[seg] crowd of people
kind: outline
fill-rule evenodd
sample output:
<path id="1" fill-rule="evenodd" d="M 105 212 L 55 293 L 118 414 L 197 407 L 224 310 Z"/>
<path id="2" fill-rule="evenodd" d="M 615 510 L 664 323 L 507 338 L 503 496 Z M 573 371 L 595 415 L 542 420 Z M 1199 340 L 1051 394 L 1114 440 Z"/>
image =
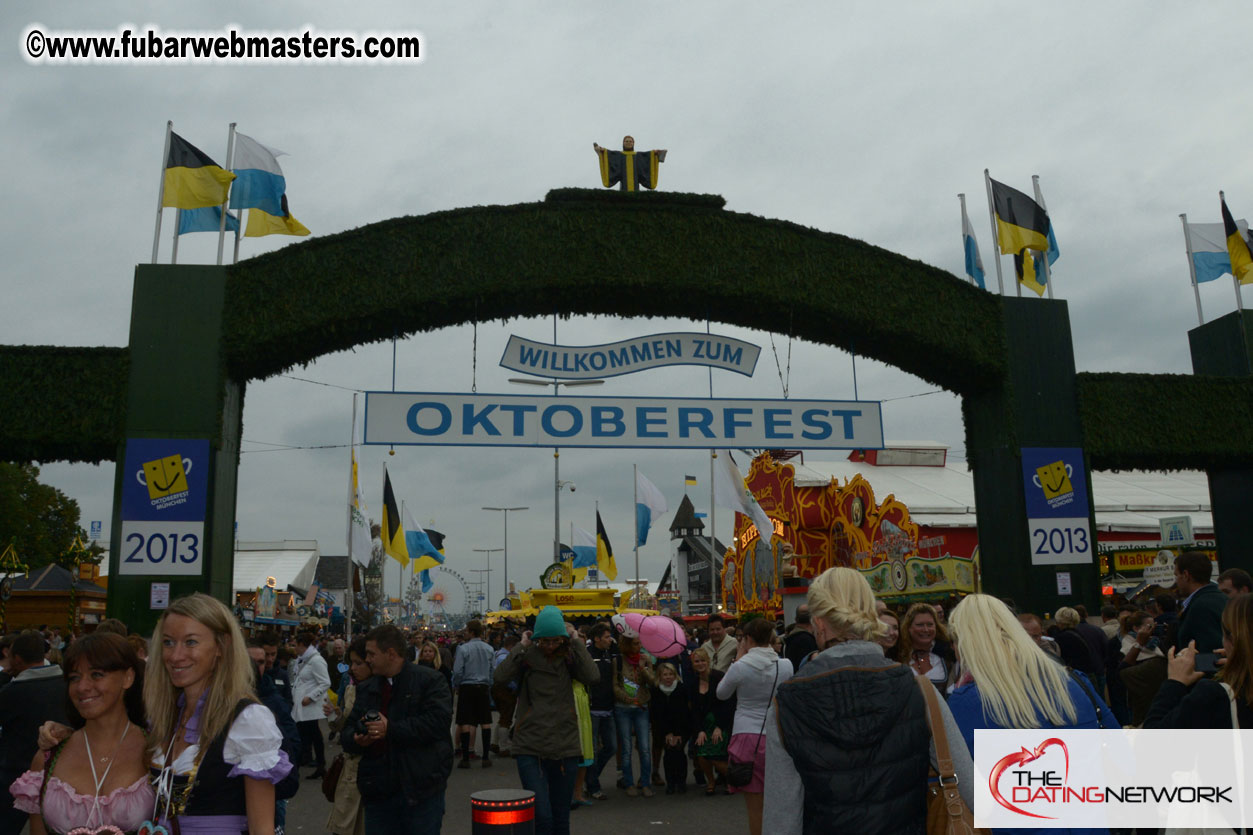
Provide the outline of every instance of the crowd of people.
<path id="1" fill-rule="evenodd" d="M 636 800 L 666 794 L 742 794 L 749 832 L 806 833 L 850 828 L 863 834 L 923 830 L 929 805 L 948 789 L 972 807 L 974 731 L 981 728 L 1253 728 L 1253 580 L 1236 568 L 1211 581 L 1211 563 L 1202 555 L 1185 552 L 1176 559 L 1176 595 L 1100 610 L 1100 626 L 1078 605 L 1041 617 L 988 595 L 970 594 L 951 609 L 922 602 L 897 612 L 876 598 L 858 571 L 835 567 L 816 578 L 787 632 L 769 618 L 745 618 L 735 627 L 713 614 L 700 631 L 685 625 L 686 646 L 670 657 L 656 658 L 606 620 L 570 624 L 555 606 L 540 611 L 530 629 L 469 622 L 463 631 L 438 633 L 383 625 L 350 639 L 301 632 L 288 641 L 268 632 L 247 637 L 225 605 L 201 593 L 171 602 L 148 640 L 113 620 L 68 643 L 57 631 L 28 631 L 0 639 L 0 832 L 67 832 L 75 828 L 174 826 L 181 832 L 283 832 L 286 802 L 305 779 L 321 782 L 332 802 L 326 829 L 339 835 L 440 832 L 451 771 L 512 761 L 520 786 L 535 793 L 536 832 L 569 833 L 572 813 L 617 796 Z M 322 719 L 344 753 L 329 764 Z"/>

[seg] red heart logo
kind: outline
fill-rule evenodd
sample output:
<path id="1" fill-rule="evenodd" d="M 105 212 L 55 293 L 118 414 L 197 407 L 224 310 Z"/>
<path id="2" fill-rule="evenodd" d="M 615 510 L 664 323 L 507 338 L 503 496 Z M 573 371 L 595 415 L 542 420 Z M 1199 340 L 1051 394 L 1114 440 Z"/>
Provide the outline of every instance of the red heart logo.
<path id="1" fill-rule="evenodd" d="M 1068 748 L 1063 740 L 1056 738 L 1050 738 L 1045 740 L 1034 749 L 1023 748 L 1018 752 L 1008 755 L 997 762 L 989 776 L 989 787 L 994 799 L 1005 808 L 1025 816 L 1043 819 L 1056 819 L 1050 816 L 1041 815 L 1019 809 L 1003 797 L 999 789 L 999 779 L 1009 767 L 1026 764 L 1040 758 L 1046 749 L 1055 745 L 1061 747 L 1065 758 L 1064 784 L 1068 780 L 1069 764 Z"/>

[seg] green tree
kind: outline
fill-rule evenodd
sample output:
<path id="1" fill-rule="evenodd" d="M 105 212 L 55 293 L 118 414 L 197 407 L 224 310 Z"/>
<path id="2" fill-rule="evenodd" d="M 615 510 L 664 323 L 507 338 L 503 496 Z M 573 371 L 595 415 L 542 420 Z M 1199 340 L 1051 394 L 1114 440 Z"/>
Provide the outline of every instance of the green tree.
<path id="1" fill-rule="evenodd" d="M 66 563 L 65 556 L 78 536 L 86 539 L 85 532 L 79 527 L 80 511 L 77 502 L 52 486 L 38 482 L 39 470 L 35 465 L 0 462 L 0 551 L 12 541 L 19 558 L 33 570 L 51 563 Z"/>

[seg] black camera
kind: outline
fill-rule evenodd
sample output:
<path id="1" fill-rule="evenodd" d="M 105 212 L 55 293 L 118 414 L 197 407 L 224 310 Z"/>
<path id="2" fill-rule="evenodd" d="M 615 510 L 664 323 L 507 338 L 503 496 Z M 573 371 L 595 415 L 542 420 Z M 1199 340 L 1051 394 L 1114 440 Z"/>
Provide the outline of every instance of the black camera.
<path id="1" fill-rule="evenodd" d="M 367 736 L 369 732 L 366 723 L 378 721 L 381 717 L 378 711 L 372 709 L 365 713 L 358 722 L 354 732 L 358 735 Z"/>

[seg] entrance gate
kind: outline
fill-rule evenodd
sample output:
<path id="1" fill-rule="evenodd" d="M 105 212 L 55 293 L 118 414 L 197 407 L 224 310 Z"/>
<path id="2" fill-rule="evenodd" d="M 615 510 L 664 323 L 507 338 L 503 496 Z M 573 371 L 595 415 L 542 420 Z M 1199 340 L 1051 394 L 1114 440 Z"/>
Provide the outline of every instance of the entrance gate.
<path id="1" fill-rule="evenodd" d="M 770 329 L 767 311 L 786 309 L 793 335 L 883 361 L 960 395 L 975 489 L 984 590 L 1040 611 L 1098 597 L 1096 564 L 1070 567 L 1072 595 L 1058 597 L 1055 566 L 1033 564 L 1022 468 L 1024 448 L 1081 448 L 1085 480 L 1089 469 L 1207 469 L 1216 531 L 1223 565 L 1253 567 L 1253 312 L 1236 312 L 1189 332 L 1196 375 L 1075 373 L 1067 302 L 995 296 L 946 272 L 848 237 L 724 210 L 722 198 L 703 195 L 557 190 L 540 203 L 472 208 L 401 218 L 298 244 L 230 267 L 138 265 L 128 348 L 0 347 L 0 377 L 10 402 L 0 415 L 0 460 L 128 461 L 128 452 L 157 438 L 203 445 L 208 455 L 185 475 L 205 477 L 197 573 L 164 577 L 173 596 L 203 589 L 226 601 L 231 593 L 233 525 L 242 412 L 246 383 L 355 345 L 474 321 L 558 314 L 677 317 Z M 142 631 L 156 621 L 148 600 L 154 577 L 122 573 L 123 492 L 138 475 L 118 466 L 110 557 L 109 614 Z M 1089 535 L 1095 532 L 1090 494 L 1085 510 Z M 176 538 L 173 554 L 188 555 L 186 540 Z"/>

